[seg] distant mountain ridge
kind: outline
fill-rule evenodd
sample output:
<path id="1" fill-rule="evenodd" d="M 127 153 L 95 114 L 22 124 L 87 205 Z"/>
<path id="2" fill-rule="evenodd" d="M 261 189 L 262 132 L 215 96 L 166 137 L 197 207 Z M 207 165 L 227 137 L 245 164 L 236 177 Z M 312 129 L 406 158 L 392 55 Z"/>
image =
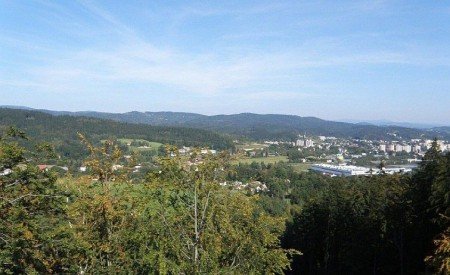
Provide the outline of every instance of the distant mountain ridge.
<path id="1" fill-rule="evenodd" d="M 64 115 L 79 117 L 79 116 L 113 120 L 121 122 L 145 124 L 157 126 L 170 126 L 195 128 L 214 131 L 232 135 L 238 137 L 244 137 L 255 140 L 274 139 L 292 140 L 296 138 L 299 134 L 332 136 L 350 138 L 370 139 L 374 140 L 385 139 L 396 139 L 400 136 L 405 139 L 425 137 L 426 138 L 432 138 L 436 137 L 446 139 L 450 139 L 450 131 L 445 127 L 439 127 L 428 129 L 419 129 L 396 126 L 379 126 L 366 123 L 356 123 L 338 122 L 325 120 L 314 117 L 302 117 L 294 115 L 264 114 L 245 113 L 228 115 L 215 115 L 209 116 L 195 113 L 175 112 L 144 112 L 110 113 L 86 111 L 82 112 L 75 112 L 44 110 L 37 110 L 57 116 Z"/>
<path id="2" fill-rule="evenodd" d="M 230 149 L 234 148 L 234 142 L 229 138 L 222 134 L 206 130 L 183 127 L 161 126 L 154 126 L 146 124 L 129 123 L 84 116 L 55 115 L 41 111 L 36 110 L 20 109 L 0 108 L 0 132 L 2 132 L 10 126 L 14 126 L 25 132 L 30 139 L 37 141 L 44 141 L 52 143 L 55 147 L 57 152 L 64 156 L 76 159 L 80 159 L 79 153 L 83 151 L 83 147 L 80 142 L 77 133 L 84 133 L 92 142 L 98 142 L 103 139 L 120 138 L 140 139 L 179 146 L 186 146 L 207 147 L 219 150 Z"/>
<path id="3" fill-rule="evenodd" d="M 173 112 L 139 112 L 135 111 L 124 113 L 107 113 L 90 111 L 74 112 L 60 111 L 42 110 L 38 110 L 54 115 L 58 115 L 81 116 L 92 117 L 104 119 L 108 119 L 122 122 L 135 123 L 148 124 L 158 126 L 178 126 L 189 121 L 202 117 L 204 115 L 195 114 L 191 113 Z"/>
<path id="4" fill-rule="evenodd" d="M 442 127 L 447 127 L 440 124 L 423 123 L 405 122 L 401 122 L 386 120 L 359 120 L 348 119 L 340 121 L 344 122 L 357 124 L 364 125 L 387 126 L 396 126 L 409 128 L 424 129 L 430 129 Z"/>
<path id="5" fill-rule="evenodd" d="M 443 127 L 438 127 L 434 128 L 434 130 L 439 132 L 442 133 L 446 133 L 450 135 L 450 126 L 441 126 Z"/>

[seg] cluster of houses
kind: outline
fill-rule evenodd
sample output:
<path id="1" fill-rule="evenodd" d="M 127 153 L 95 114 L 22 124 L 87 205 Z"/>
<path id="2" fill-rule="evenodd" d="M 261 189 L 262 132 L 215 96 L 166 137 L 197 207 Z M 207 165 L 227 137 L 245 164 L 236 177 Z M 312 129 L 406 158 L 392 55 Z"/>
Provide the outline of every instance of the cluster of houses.
<path id="1" fill-rule="evenodd" d="M 193 148 L 184 146 L 182 148 L 178 149 L 178 153 L 183 156 L 185 155 L 189 155 L 193 153 Z M 209 154 L 213 154 L 213 155 L 217 154 L 217 151 L 212 149 L 209 149 L 203 148 L 201 149 L 200 149 L 199 153 L 203 155 Z"/>
<path id="2" fill-rule="evenodd" d="M 324 136 L 312 137 L 301 136 L 294 142 L 270 141 L 265 141 L 265 144 L 281 145 L 287 143 L 298 148 L 299 151 L 305 148 L 321 149 L 328 150 L 332 147 L 338 148 L 339 154 L 345 154 L 353 148 L 363 149 L 368 153 L 404 153 L 422 155 L 431 147 L 433 140 L 412 139 L 408 141 L 378 141 L 354 139 L 339 139 L 335 137 L 328 137 Z M 442 140 L 438 140 L 438 145 L 441 151 L 450 151 L 450 143 Z"/>
<path id="3" fill-rule="evenodd" d="M 48 171 L 51 169 L 57 169 L 61 171 L 67 172 L 69 170 L 68 167 L 63 166 L 51 165 L 41 164 L 37 166 L 40 171 Z M 14 170 L 7 168 L 9 169 L 4 169 L 4 170 L 0 172 L 0 176 L 6 176 L 12 173 L 13 171 Z M 24 170 L 26 167 L 26 166 L 22 164 L 20 164 L 19 167 L 23 166 Z"/>
<path id="4" fill-rule="evenodd" d="M 279 141 L 264 141 L 265 144 L 270 145 L 281 145 L 285 144 L 295 146 L 293 147 L 305 148 L 309 148 L 313 147 L 318 146 L 318 148 L 322 148 L 322 146 L 321 145 L 316 143 L 314 139 L 311 137 L 306 137 L 306 135 L 302 135 L 304 136 L 299 135 L 297 140 L 293 142 Z M 337 139 L 336 137 L 318 136 L 317 138 L 320 143 L 323 143 L 327 141 L 336 141 Z"/>
<path id="5" fill-rule="evenodd" d="M 252 181 L 247 183 L 243 183 L 240 181 L 236 181 L 232 182 L 223 182 L 219 184 L 224 187 L 229 187 L 233 189 L 242 191 L 246 191 L 249 193 L 254 194 L 262 192 L 268 191 L 267 185 L 259 181 Z"/>
<path id="6" fill-rule="evenodd" d="M 191 161 L 191 160 L 187 161 L 188 166 L 201 163 L 202 155 L 213 154 L 217 154 L 217 150 L 205 149 L 201 149 L 198 151 L 199 155 L 198 157 Z M 178 150 L 178 154 L 181 156 L 186 156 L 190 155 L 194 153 L 194 149 L 189 147 L 183 147 L 179 149 Z M 143 165 L 142 164 L 138 164 L 133 167 L 132 168 L 132 172 L 135 173 L 139 172 L 143 167 Z M 112 168 L 114 171 L 124 169 L 124 166 L 120 164 L 115 164 Z M 86 166 L 82 166 L 78 168 L 79 172 L 83 173 L 87 172 L 88 168 Z M 130 154 L 125 156 L 126 160 L 127 159 L 131 158 Z M 175 157 L 177 153 L 171 153 L 171 157 Z"/>
<path id="7" fill-rule="evenodd" d="M 64 166 L 50 165 L 45 164 L 42 164 L 38 165 L 39 170 L 43 171 L 47 171 L 51 169 L 56 168 L 60 169 L 66 172 L 69 170 L 68 167 Z"/>
<path id="8" fill-rule="evenodd" d="M 292 142 L 280 141 L 264 141 L 264 144 L 269 145 L 287 145 L 296 147 L 300 150 L 303 148 L 313 148 L 317 147 L 319 149 L 328 148 L 328 150 L 330 146 L 338 144 L 337 140 L 339 140 L 335 137 L 320 136 L 316 137 L 306 137 L 306 135 L 301 136 L 300 134 L 296 140 Z"/>

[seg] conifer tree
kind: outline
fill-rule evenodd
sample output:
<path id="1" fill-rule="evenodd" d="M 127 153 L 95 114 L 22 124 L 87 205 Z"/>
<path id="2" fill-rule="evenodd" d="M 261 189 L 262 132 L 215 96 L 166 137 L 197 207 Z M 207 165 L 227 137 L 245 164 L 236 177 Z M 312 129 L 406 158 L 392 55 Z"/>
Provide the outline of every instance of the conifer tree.
<path id="1" fill-rule="evenodd" d="M 73 272 L 70 255 L 74 250 L 71 232 L 67 229 L 68 225 L 66 213 L 66 195 L 59 191 L 56 185 L 56 177 L 48 171 L 40 171 L 38 167 L 32 163 L 31 154 L 18 144 L 18 139 L 26 139 L 25 133 L 11 127 L 0 139 L 0 250 L 0 273 L 4 274 L 13 273 L 52 273 Z"/>

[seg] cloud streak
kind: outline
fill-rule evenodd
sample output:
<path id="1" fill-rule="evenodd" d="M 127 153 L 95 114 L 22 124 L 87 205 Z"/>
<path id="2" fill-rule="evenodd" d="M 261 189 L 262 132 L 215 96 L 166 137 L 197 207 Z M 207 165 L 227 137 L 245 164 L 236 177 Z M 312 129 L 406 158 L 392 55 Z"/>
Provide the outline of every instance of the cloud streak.
<path id="1" fill-rule="evenodd" d="M 51 90 L 57 90 L 64 86 L 68 90 L 90 90 L 90 86 L 102 86 L 108 89 L 118 84 L 131 83 L 140 83 L 144 85 L 158 84 L 170 89 L 207 95 L 224 93 L 229 90 L 240 89 L 257 85 L 270 87 L 275 79 L 283 79 L 285 83 L 298 82 L 298 87 L 307 86 L 313 83 L 314 79 L 308 79 L 308 69 L 353 66 L 382 65 L 390 64 L 428 66 L 440 65 L 449 66 L 445 60 L 435 60 L 419 56 L 413 57 L 403 53 L 393 52 L 378 52 L 337 56 L 333 55 L 327 55 L 322 51 L 306 51 L 306 49 L 294 49 L 288 52 L 264 52 L 249 54 L 222 55 L 214 52 L 195 55 L 156 47 L 149 43 L 139 42 L 130 44 L 126 43 L 100 50 L 95 49 L 63 52 L 56 54 L 58 58 L 47 60 L 46 64 L 28 69 L 28 74 L 38 87 L 46 87 Z M 302 81 L 297 78 L 302 75 L 307 75 Z"/>
<path id="2" fill-rule="evenodd" d="M 275 100 L 286 105 L 319 98 L 330 98 L 342 92 L 349 98 L 359 93 L 370 93 L 358 89 L 381 85 L 369 79 L 374 74 L 382 75 L 389 80 L 389 73 L 396 73 L 396 68 L 405 68 L 416 73 L 438 68 L 448 71 L 450 66 L 450 49 L 438 43 L 431 44 L 414 37 L 402 40 L 397 38 L 403 33 L 391 26 L 372 27 L 370 19 L 381 23 L 393 10 L 389 1 L 333 2 L 326 6 L 308 2 L 272 2 L 236 5 L 228 3 L 214 6 L 207 4 L 183 4 L 167 7 L 164 2 L 151 9 L 140 11 L 132 5 L 126 10 L 102 7 L 98 2 L 83 0 L 65 3 L 40 0 L 37 7 L 29 8 L 25 4 L 13 3 L 24 14 L 34 11 L 29 20 L 50 30 L 44 34 L 39 27 L 28 29 L 0 27 L 0 45 L 4 50 L 0 54 L 0 88 L 4 91 L 63 94 L 115 94 L 129 92 L 159 95 L 169 93 L 175 97 L 182 95 L 211 102 L 215 100 L 222 104 L 227 95 L 245 100 L 258 101 Z M 361 80 L 359 87 L 346 80 L 364 72 L 367 80 Z M 381 74 L 378 68 L 388 68 Z M 419 31 L 413 28 L 412 32 L 415 36 Z"/>
<path id="3" fill-rule="evenodd" d="M 65 85 L 74 89 L 88 89 L 89 81 L 103 82 L 141 82 L 145 84 L 157 83 L 166 86 L 191 92 L 207 94 L 219 93 L 229 89 L 237 89 L 257 83 L 264 83 L 265 79 L 276 78 L 284 74 L 289 75 L 290 70 L 305 70 L 309 68 L 360 65 L 393 64 L 442 65 L 448 64 L 447 60 L 434 60 L 402 52 L 384 51 L 356 53 L 348 53 L 343 49 L 344 45 L 333 40 L 306 41 L 303 46 L 282 51 L 254 51 L 250 54 L 244 49 L 235 53 L 221 52 L 215 49 L 201 54 L 186 53 L 182 51 L 156 46 L 142 38 L 140 34 L 117 19 L 110 13 L 89 1 L 77 0 L 82 8 L 98 20 L 106 24 L 108 29 L 114 30 L 117 34 L 117 41 L 106 48 L 96 46 L 81 50 L 67 50 L 54 53 L 55 58 L 28 70 L 29 76 L 37 81 L 36 86 L 46 86 L 54 89 Z M 286 9 L 286 5 L 265 4 L 242 11 L 230 9 L 205 11 L 205 10 L 186 9 L 186 15 L 180 17 L 199 16 L 207 16 L 214 14 L 266 13 L 275 10 Z M 380 6 L 364 2 L 352 8 L 371 9 Z M 64 9 L 55 4 L 50 5 L 59 12 L 65 14 Z M 22 48 L 31 47 L 24 45 L 17 41 L 18 46 Z M 228 37 L 243 38 L 231 33 Z M 266 35 L 254 33 L 248 35 Z M 276 35 L 275 31 L 268 34 Z M 332 53 L 327 51 L 333 49 Z"/>

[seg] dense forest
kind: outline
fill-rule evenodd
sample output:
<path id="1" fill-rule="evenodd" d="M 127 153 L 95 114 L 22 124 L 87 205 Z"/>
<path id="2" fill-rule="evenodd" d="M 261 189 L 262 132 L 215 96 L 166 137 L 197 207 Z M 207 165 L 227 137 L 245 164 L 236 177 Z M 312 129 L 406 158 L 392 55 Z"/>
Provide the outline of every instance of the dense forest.
<path id="1" fill-rule="evenodd" d="M 297 173 L 284 163 L 267 165 L 262 163 L 231 165 L 227 151 L 217 155 L 208 155 L 192 166 L 177 154 L 176 147 L 166 146 L 166 155 L 158 159 L 156 168 L 140 179 L 129 178 L 134 159 L 124 159 L 119 146 L 110 140 L 101 144 L 92 143 L 89 136 L 79 136 L 73 141 L 80 143 L 88 153 L 84 163 L 89 169 L 90 175 L 75 177 L 68 175 L 58 178 L 52 171 L 41 170 L 36 166 L 41 158 L 48 158 L 52 153 L 52 146 L 39 146 L 32 150 L 20 144 L 27 144 L 27 134 L 14 128 L 4 128 L 0 143 L 0 274 L 33 273 L 112 274 L 117 273 L 155 274 L 283 274 L 448 274 L 450 270 L 450 154 L 440 153 L 436 141 L 426 154 L 418 170 L 409 175 L 385 175 L 365 177 L 327 177 L 312 173 Z M 258 181 L 267 184 L 267 191 L 256 193 L 246 189 L 239 190 L 221 183 Z M 124 170 L 113 169 L 116 163 L 124 164 Z"/>
<path id="2" fill-rule="evenodd" d="M 318 135 L 333 136 L 344 138 L 352 138 L 376 140 L 395 138 L 401 137 L 406 139 L 419 138 L 427 138 L 431 139 L 435 137 L 446 139 L 450 139 L 450 134 L 447 127 L 438 127 L 426 130 L 395 126 L 379 126 L 367 124 L 357 124 L 331 121 L 321 119 L 314 117 L 303 117 L 292 115 L 266 114 L 260 114 L 246 113 L 227 115 L 217 115 L 209 116 L 193 113 L 171 112 L 142 112 L 114 113 L 90 112 L 74 112 L 42 110 L 40 111 L 55 115 L 92 117 L 106 119 L 123 122 L 147 124 L 157 126 L 179 126 L 211 130 L 241 138 L 243 137 L 255 140 L 275 139 L 280 140 L 291 140 L 296 138 L 298 134 Z M 397 137 L 388 134 L 397 134 Z"/>
<path id="3" fill-rule="evenodd" d="M 0 108 L 0 129 L 6 129 L 9 125 L 13 125 L 25 131 L 30 139 L 38 141 L 45 141 L 55 145 L 58 154 L 68 159 L 79 159 L 86 156 L 86 152 L 77 139 L 77 133 L 82 132 L 94 142 L 99 142 L 100 140 L 118 138 L 124 137 L 134 139 L 145 139 L 151 141 L 171 144 L 179 146 L 188 146 L 207 147 L 218 150 L 229 149 L 233 149 L 233 143 L 231 139 L 222 135 L 210 131 L 181 127 L 152 126 L 148 125 L 115 122 L 115 121 L 84 117 L 62 116 L 54 116 L 41 112 L 29 110 L 17 110 Z"/>

